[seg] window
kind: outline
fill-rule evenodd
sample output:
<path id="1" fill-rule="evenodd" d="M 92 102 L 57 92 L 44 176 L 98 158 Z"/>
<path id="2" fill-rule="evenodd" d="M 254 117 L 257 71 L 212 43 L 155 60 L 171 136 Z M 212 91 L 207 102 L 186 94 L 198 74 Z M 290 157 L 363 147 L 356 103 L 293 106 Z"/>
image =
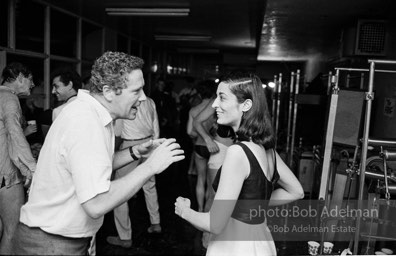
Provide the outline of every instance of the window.
<path id="1" fill-rule="evenodd" d="M 80 12 L 82 2 L 86 2 L 85 1 L 77 0 L 69 0 L 65 1 L 53 0 L 45 0 L 51 4 L 55 5 L 58 7 L 71 12 L 74 13 L 79 14 L 79 10 Z"/>
<path id="2" fill-rule="evenodd" d="M 0 34 L 0 46 L 4 46 L 5 47 L 7 46 L 8 34 L 8 1 L 0 1 L 0 31 L 2 31 Z"/>
<path id="3" fill-rule="evenodd" d="M 91 23 L 83 21 L 82 24 L 82 59 L 87 60 L 93 60 L 100 56 L 102 51 L 102 28 L 95 25 Z"/>
<path id="4" fill-rule="evenodd" d="M 76 70 L 76 63 L 71 62 L 67 62 L 58 60 L 51 60 L 50 63 L 50 73 L 51 73 L 60 68 L 65 68 L 67 67 Z"/>
<path id="5" fill-rule="evenodd" d="M 139 56 L 141 55 L 140 50 L 140 43 L 138 41 L 132 40 L 131 41 L 130 54 L 135 56 Z"/>
<path id="6" fill-rule="evenodd" d="M 77 39 L 76 41 L 77 31 L 77 18 L 71 16 L 63 13 L 53 9 L 51 11 L 51 37 L 50 41 L 51 47 L 51 55 L 57 55 L 69 57 L 76 57 L 76 45 Z"/>
<path id="7" fill-rule="evenodd" d="M 121 52 L 128 53 L 128 38 L 122 35 L 118 34 L 117 39 L 117 50 Z"/>
<path id="8" fill-rule="evenodd" d="M 16 49 L 30 50 L 37 52 L 44 52 L 44 6 L 40 4 L 34 2 L 28 1 L 18 1 L 16 5 L 15 13 L 16 27 L 16 38 L 15 45 Z"/>

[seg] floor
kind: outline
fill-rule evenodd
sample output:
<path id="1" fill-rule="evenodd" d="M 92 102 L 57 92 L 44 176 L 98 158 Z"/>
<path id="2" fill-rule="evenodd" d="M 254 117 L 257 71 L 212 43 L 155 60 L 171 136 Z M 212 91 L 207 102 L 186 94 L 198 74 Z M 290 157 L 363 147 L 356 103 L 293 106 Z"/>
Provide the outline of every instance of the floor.
<path id="1" fill-rule="evenodd" d="M 174 205 L 175 199 L 179 196 L 187 197 L 192 199 L 192 207 L 196 208 L 196 203 L 191 188 L 195 186 L 196 176 L 187 174 L 187 169 L 181 170 L 184 164 L 174 164 L 163 173 L 156 177 L 156 183 L 159 199 L 162 234 L 150 234 L 146 231 L 150 224 L 149 217 L 145 204 L 143 193 L 141 189 L 129 202 L 131 223 L 132 223 L 132 236 L 133 244 L 132 248 L 126 249 L 121 247 L 109 245 L 106 241 L 106 237 L 110 235 L 118 235 L 114 225 L 113 212 L 109 213 L 105 216 L 104 223 L 97 235 L 97 254 L 100 255 L 205 255 L 205 251 L 200 242 L 201 233 L 192 226 L 174 214 Z"/>

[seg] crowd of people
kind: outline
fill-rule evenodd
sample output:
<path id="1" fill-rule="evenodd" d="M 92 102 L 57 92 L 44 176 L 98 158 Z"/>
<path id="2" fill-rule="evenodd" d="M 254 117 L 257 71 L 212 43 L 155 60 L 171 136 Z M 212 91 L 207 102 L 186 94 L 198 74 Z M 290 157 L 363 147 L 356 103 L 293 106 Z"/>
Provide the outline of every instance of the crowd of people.
<path id="1" fill-rule="evenodd" d="M 203 232 L 202 244 L 207 250 L 207 255 L 276 255 L 274 242 L 263 218 L 246 219 L 246 214 L 253 207 L 268 207 L 279 202 L 288 203 L 302 198 L 304 193 L 297 179 L 275 151 L 275 137 L 261 80 L 253 74 L 235 72 L 222 78 L 219 84 L 211 80 L 199 80 L 191 87 L 186 87 L 178 93 L 173 91 L 173 84 L 163 78 L 157 79 L 152 93 L 148 98 L 144 92 L 143 59 L 125 53 L 108 51 L 98 58 L 93 64 L 89 80 L 82 79 L 76 71 L 69 68 L 58 69 L 51 74 L 52 93 L 58 103 L 53 109 L 44 110 L 36 95 L 44 93 L 33 82 L 33 73 L 22 63 L 11 63 L 3 69 L 0 90 L 0 185 L 0 254 L 35 255 L 95 255 L 96 234 L 102 225 L 105 214 L 113 211 L 117 236 L 108 236 L 106 240 L 109 244 L 129 248 L 132 244 L 132 231 L 128 202 L 139 190 L 143 189 L 150 222 L 147 233 L 162 233 L 155 176 L 161 173 L 174 163 L 184 162 L 185 172 L 198 177 L 194 192 L 197 205 L 192 207 L 190 199 L 178 197 L 175 203 L 175 213 Z M 242 239 L 240 235 L 254 232 L 255 236 Z M 243 203 L 246 199 L 254 203 Z"/>

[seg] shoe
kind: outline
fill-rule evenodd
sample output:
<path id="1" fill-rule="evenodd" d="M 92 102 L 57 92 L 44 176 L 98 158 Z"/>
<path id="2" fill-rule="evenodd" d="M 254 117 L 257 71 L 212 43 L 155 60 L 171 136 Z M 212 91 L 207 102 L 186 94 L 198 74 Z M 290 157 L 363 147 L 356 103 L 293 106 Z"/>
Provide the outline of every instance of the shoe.
<path id="1" fill-rule="evenodd" d="M 128 248 L 132 247 L 132 241 L 131 239 L 127 240 L 122 240 L 117 236 L 108 236 L 106 240 L 109 244 L 122 247 L 124 248 Z"/>
<path id="2" fill-rule="evenodd" d="M 160 224 L 152 224 L 147 230 L 148 233 L 161 233 L 162 231 Z"/>

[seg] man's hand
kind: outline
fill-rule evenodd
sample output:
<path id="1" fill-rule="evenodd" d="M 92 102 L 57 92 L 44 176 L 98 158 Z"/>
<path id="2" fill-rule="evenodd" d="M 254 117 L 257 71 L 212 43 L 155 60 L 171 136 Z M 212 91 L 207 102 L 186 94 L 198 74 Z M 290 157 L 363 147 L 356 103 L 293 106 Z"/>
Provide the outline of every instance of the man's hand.
<path id="1" fill-rule="evenodd" d="M 163 143 L 166 139 L 164 138 L 159 138 L 161 139 L 156 139 L 154 140 L 150 139 L 150 140 L 138 145 L 134 146 L 132 149 L 135 155 L 139 158 L 148 158 L 153 150 Z"/>
<path id="2" fill-rule="evenodd" d="M 31 183 L 32 177 L 36 167 L 35 163 L 32 164 L 30 168 L 29 168 L 27 163 L 23 162 L 22 158 L 17 161 L 15 161 L 16 165 L 23 177 L 24 181 L 24 187 L 27 188 L 31 185 Z"/>
<path id="3" fill-rule="evenodd" d="M 31 175 L 25 177 L 24 187 L 29 189 L 28 192 L 30 189 L 30 187 L 32 179 L 32 174 L 29 174 Z"/>
<path id="4" fill-rule="evenodd" d="M 177 139 L 171 138 L 173 139 L 157 139 L 163 142 L 152 152 L 147 160 L 143 164 L 148 166 L 152 170 L 153 170 L 155 174 L 159 174 L 167 168 L 173 163 L 185 159 L 184 152 L 180 147 L 179 143 L 175 143 Z"/>
<path id="5" fill-rule="evenodd" d="M 30 124 L 32 125 L 28 125 L 24 130 L 24 135 L 27 136 L 28 136 L 36 132 L 37 132 L 37 125 L 35 124 Z"/>

